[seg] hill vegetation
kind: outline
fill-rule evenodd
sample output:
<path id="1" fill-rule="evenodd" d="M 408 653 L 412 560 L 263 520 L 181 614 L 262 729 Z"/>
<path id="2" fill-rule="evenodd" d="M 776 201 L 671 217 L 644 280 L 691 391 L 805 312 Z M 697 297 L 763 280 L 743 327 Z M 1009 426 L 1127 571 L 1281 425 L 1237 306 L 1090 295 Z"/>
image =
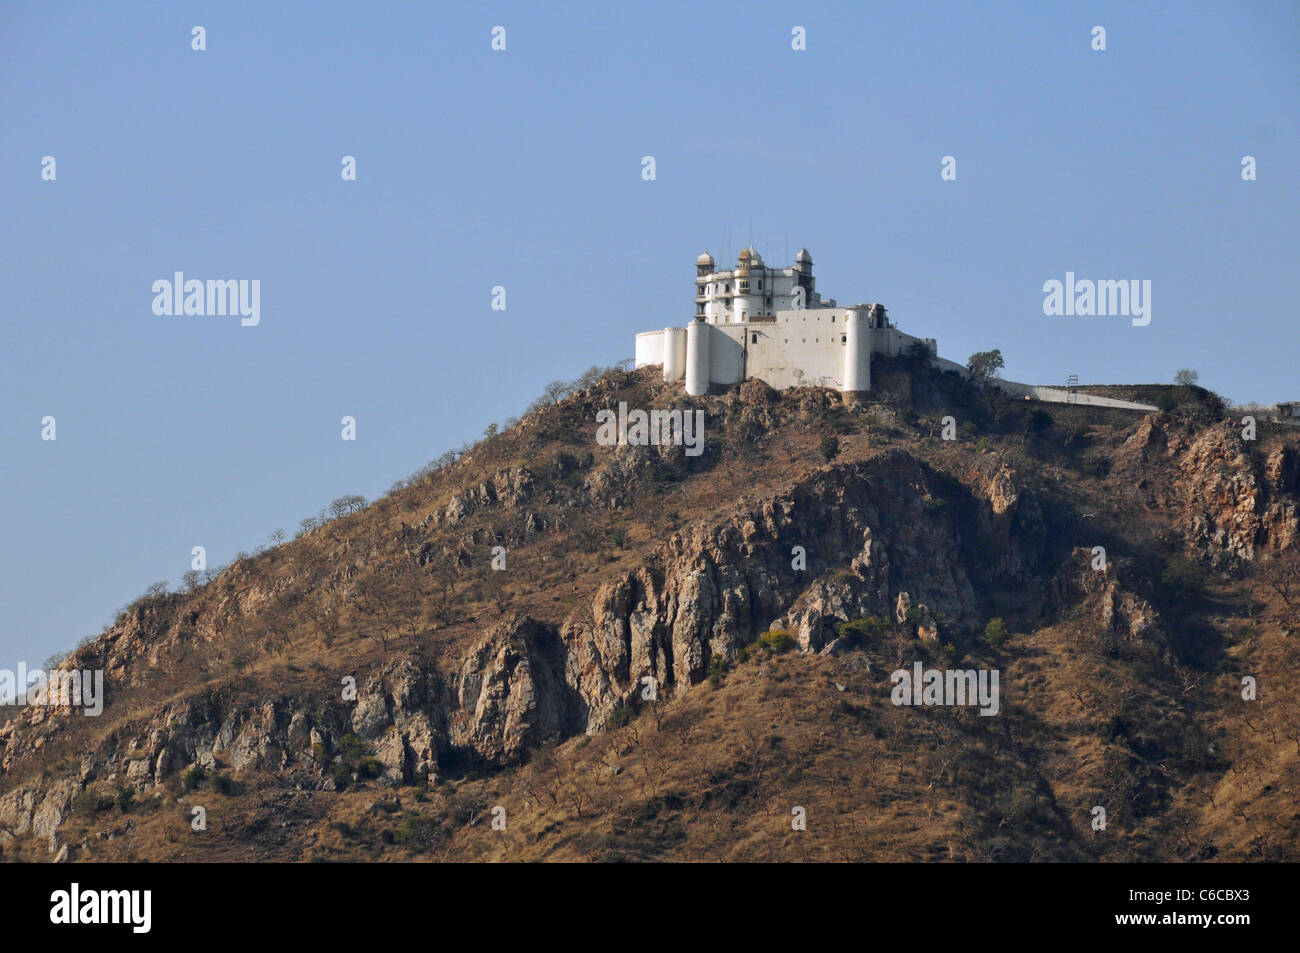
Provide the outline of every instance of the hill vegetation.
<path id="1" fill-rule="evenodd" d="M 1298 643 L 1300 442 L 1295 430 L 1264 423 L 1249 442 L 1215 396 L 1190 384 L 1112 396 L 1168 398 L 1154 414 L 1012 400 L 906 357 L 879 361 L 865 401 L 816 388 L 777 392 L 758 382 L 691 399 L 650 370 L 594 369 L 574 385 L 555 384 L 526 414 L 398 483 L 379 501 L 344 496 L 266 548 L 188 579 L 179 593 L 156 586 L 61 662 L 65 669 L 104 669 L 108 703 L 102 716 L 17 707 L 0 728 L 0 846 L 6 859 L 141 860 L 639 860 L 1294 860 L 1300 857 Z M 598 446 L 595 413 L 623 401 L 630 407 L 705 410 L 705 452 L 689 457 L 681 447 Z M 1001 711 L 990 718 L 969 707 L 896 707 L 889 673 L 919 661 L 927 668 L 999 671 Z M 1094 806 L 1105 807 L 1106 829 L 1093 829 Z"/>

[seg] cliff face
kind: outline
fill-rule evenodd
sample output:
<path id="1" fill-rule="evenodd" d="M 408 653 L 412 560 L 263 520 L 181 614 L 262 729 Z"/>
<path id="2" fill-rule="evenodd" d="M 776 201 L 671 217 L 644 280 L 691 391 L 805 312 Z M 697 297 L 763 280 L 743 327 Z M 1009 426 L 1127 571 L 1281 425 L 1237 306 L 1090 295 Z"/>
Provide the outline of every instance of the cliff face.
<path id="1" fill-rule="evenodd" d="M 848 407 L 831 391 L 773 392 L 756 383 L 700 401 L 711 421 L 706 454 L 689 459 L 679 447 L 599 447 L 592 438 L 596 410 L 623 400 L 646 407 L 685 402 L 643 373 L 615 375 L 484 444 L 459 462 L 360 511 L 228 568 L 195 591 L 141 601 L 63 666 L 104 669 L 109 702 L 101 718 L 32 706 L 0 726 L 0 847 L 73 859 L 115 856 L 107 840 L 138 850 L 136 804 L 182 804 L 211 790 L 253 806 L 277 793 L 310 801 L 320 823 L 369 790 L 448 792 L 498 784 L 525 771 L 523 803 L 547 806 L 537 791 L 566 782 L 554 759 L 590 738 L 621 738 L 647 719 L 685 718 L 718 692 L 771 693 L 744 665 L 799 665 L 780 678 L 832 678 L 841 693 L 857 679 L 869 705 L 889 698 L 884 673 L 917 657 L 965 668 L 1033 664 L 983 634 L 992 616 L 1007 617 L 1032 656 L 1096 646 L 1095 683 L 1107 665 L 1148 666 L 1155 681 L 1202 678 L 1239 664 L 1206 633 L 1228 626 L 1202 609 L 1186 636 L 1186 594 L 1163 589 L 1152 561 L 1188 557 L 1221 570 L 1227 600 L 1251 597 L 1251 566 L 1296 546 L 1297 440 L 1281 431 L 1246 445 L 1230 422 L 1194 425 L 1167 415 L 1098 418 L 1087 408 L 1051 408 L 1057 419 L 1045 434 L 1019 425 L 1025 409 L 998 396 L 964 396 L 966 416 L 985 430 L 950 442 L 929 436 L 953 381 L 927 383 L 923 398 Z M 1039 825 L 1026 833 L 1043 856 L 1072 857 L 1060 785 L 1097 782 L 1043 766 L 1059 732 L 1098 737 L 1097 771 L 1116 756 L 1114 725 L 1081 728 L 1061 699 L 1088 697 L 1087 671 L 1061 661 L 1062 682 L 1050 697 L 1023 690 L 1019 734 L 980 736 L 1037 775 L 1017 782 L 1053 791 Z M 1232 746 L 1222 698 L 1187 703 L 1182 729 Z M 1179 792 L 1154 780 L 1135 815 L 1156 831 Z M 1222 766 L 1135 746 L 1136 756 L 1181 765 L 1188 788 Z M 858 740 L 904 756 L 918 744 L 901 722 Z M 271 856 L 300 857 L 325 848 L 305 831 L 279 842 Z M 976 782 L 947 769 L 953 800 L 979 804 Z M 775 657 L 763 633 L 787 634 L 799 656 Z M 685 728 L 677 760 L 709 759 Z M 894 802 L 917 795 L 902 774 L 889 781 Z M 623 765 L 601 762 L 600 783 L 621 784 Z M 872 620 L 875 642 L 848 633 L 856 620 Z M 1100 570 L 1089 563 L 1100 540 L 1110 559 Z M 236 847 L 243 837 L 233 822 L 218 838 Z M 827 434 L 837 434 L 839 453 L 819 454 Z M 1275 676 L 1296 660 L 1269 655 Z M 583 825 L 582 793 L 568 825 Z M 615 760 L 635 748 L 619 740 Z"/>
<path id="2" fill-rule="evenodd" d="M 1297 452 L 1294 446 L 1284 443 L 1271 445 L 1261 452 L 1242 438 L 1239 424 L 1226 420 L 1200 430 L 1177 422 L 1164 415 L 1152 415 L 1142 421 L 1117 454 L 1121 471 L 1133 477 L 1136 485 L 1148 491 L 1153 504 L 1182 508 L 1180 531 L 1192 551 L 1219 564 L 1253 561 L 1258 550 L 1273 551 L 1290 548 L 1296 541 Z"/>

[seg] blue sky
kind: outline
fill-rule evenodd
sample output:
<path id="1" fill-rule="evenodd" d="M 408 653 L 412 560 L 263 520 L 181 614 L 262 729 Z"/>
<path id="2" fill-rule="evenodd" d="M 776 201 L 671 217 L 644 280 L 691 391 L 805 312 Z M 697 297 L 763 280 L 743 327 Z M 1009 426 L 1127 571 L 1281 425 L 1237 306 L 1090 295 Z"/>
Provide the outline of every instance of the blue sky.
<path id="1" fill-rule="evenodd" d="M 881 301 L 905 331 L 938 338 L 946 358 L 1000 347 L 1009 378 L 1039 383 L 1168 381 L 1183 366 L 1235 401 L 1299 399 L 1295 316 L 1300 8 L 1295 3 L 1043 4 L 407 4 L 117 3 L 0 5 L 0 469 L 5 531 L 0 548 L 0 668 L 72 647 L 155 580 L 179 581 L 197 544 L 218 564 L 350 491 L 376 497 L 396 479 L 524 407 L 548 381 L 631 356 L 634 333 L 689 319 L 696 254 L 731 258 L 750 238 L 770 263 L 808 246 L 822 293 L 844 302 Z M 1042 284 L 1071 270 L 1081 277 L 1151 280 L 1152 324 L 1135 329 L 1125 317 L 1045 317 Z M 261 280 L 261 324 L 242 328 L 237 317 L 154 316 L 152 283 L 178 270 L 190 277 Z M 357 157 L 357 181 L 341 181 L 341 156 Z M 1258 181 L 1241 181 L 1242 156 L 1256 156 Z M 490 310 L 492 286 L 507 287 L 507 311 Z M 358 440 L 340 440 L 342 416 L 357 418 Z M 957 158 L 957 180 L 940 181 L 942 156 Z M 1105 53 L 1089 48 L 1093 25 L 1107 28 Z M 492 26 L 506 27 L 506 52 L 490 50 Z M 57 418 L 57 441 L 39 439 L 44 416 Z M 641 179 L 643 155 L 656 157 L 657 180 Z M 807 50 L 791 50 L 793 26 L 806 27 Z M 191 50 L 192 26 L 205 27 L 207 50 Z M 57 180 L 41 181 L 45 155 L 56 157 Z"/>

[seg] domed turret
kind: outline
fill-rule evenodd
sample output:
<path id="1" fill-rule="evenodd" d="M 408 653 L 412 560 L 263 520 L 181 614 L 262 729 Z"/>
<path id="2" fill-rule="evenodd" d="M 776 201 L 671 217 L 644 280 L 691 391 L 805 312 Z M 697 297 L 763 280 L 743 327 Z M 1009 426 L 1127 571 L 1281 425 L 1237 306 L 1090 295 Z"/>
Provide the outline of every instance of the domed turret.
<path id="1" fill-rule="evenodd" d="M 704 252 L 698 257 L 696 264 L 700 267 L 704 267 L 713 268 L 716 262 L 708 252 Z"/>

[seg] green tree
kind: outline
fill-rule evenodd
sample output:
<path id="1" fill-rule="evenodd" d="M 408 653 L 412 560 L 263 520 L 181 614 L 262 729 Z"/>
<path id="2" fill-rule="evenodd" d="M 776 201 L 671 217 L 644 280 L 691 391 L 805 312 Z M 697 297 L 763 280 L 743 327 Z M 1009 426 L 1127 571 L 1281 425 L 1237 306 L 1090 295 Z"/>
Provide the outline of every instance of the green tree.
<path id="1" fill-rule="evenodd" d="M 1010 634 L 1002 617 L 997 617 L 990 620 L 984 628 L 984 638 L 989 645 L 995 648 L 1001 647 L 1009 640 Z"/>
<path id="2" fill-rule="evenodd" d="M 840 451 L 840 444 L 838 438 L 831 434 L 826 434 L 821 438 L 820 449 L 821 454 L 828 463 L 837 457 Z"/>
<path id="3" fill-rule="evenodd" d="M 999 348 L 984 352 L 977 352 L 971 355 L 968 361 L 967 367 L 973 379 L 980 381 L 997 378 L 1004 367 L 1004 360 Z"/>

